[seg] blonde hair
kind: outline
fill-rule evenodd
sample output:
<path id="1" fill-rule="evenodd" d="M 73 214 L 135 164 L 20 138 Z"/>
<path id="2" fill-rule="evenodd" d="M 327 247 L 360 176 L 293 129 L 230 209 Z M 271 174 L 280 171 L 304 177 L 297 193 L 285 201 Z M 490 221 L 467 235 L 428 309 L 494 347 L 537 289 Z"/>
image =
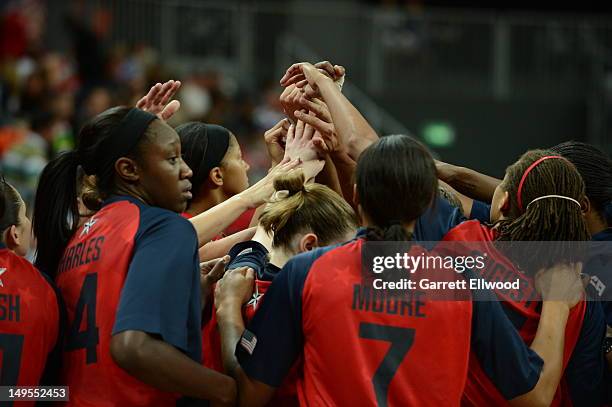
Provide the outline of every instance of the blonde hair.
<path id="1" fill-rule="evenodd" d="M 290 247 L 292 239 L 299 233 L 310 231 L 318 236 L 320 245 L 328 245 L 342 238 L 356 229 L 358 225 L 355 213 L 351 207 L 345 200 L 332 190 L 324 185 L 313 183 L 304 185 L 305 178 L 301 169 L 281 176 L 275 180 L 274 185 L 276 192 L 262 213 L 259 222 L 266 232 L 273 235 L 273 247 Z"/>

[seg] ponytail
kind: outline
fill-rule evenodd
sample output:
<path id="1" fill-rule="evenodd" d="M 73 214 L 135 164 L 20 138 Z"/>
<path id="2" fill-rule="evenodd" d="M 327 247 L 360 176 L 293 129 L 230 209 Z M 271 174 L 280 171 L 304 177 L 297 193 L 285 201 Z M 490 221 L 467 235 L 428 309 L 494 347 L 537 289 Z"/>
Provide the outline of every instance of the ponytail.
<path id="1" fill-rule="evenodd" d="M 320 245 L 328 245 L 342 239 L 357 228 L 357 220 L 354 212 L 348 203 L 336 193 L 327 187 L 319 184 L 313 183 L 305 185 L 305 175 L 300 169 L 279 177 L 275 180 L 274 185 L 276 192 L 262 213 L 259 223 L 267 233 L 273 235 L 273 247 L 290 247 L 294 237 L 299 233 L 310 231 L 317 235 Z"/>
<path id="2" fill-rule="evenodd" d="M 55 271 L 66 247 L 78 225 L 77 187 L 76 182 L 79 162 L 77 151 L 70 151 L 62 154 L 47 164 L 40 177 L 35 200 L 33 219 L 33 230 L 37 240 L 37 254 L 35 263 L 38 268 L 54 278 Z"/>

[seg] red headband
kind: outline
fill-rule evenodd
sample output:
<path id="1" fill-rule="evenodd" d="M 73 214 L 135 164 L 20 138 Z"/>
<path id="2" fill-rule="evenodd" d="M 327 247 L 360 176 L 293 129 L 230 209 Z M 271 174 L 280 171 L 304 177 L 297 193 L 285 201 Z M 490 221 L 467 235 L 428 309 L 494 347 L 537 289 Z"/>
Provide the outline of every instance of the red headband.
<path id="1" fill-rule="evenodd" d="M 522 214 L 523 211 L 522 202 L 522 188 L 527 176 L 531 170 L 545 160 L 550 159 L 565 159 L 564 157 L 558 156 L 544 156 L 533 163 L 527 168 L 523 174 L 518 187 L 517 194 L 517 202 L 519 210 Z"/>

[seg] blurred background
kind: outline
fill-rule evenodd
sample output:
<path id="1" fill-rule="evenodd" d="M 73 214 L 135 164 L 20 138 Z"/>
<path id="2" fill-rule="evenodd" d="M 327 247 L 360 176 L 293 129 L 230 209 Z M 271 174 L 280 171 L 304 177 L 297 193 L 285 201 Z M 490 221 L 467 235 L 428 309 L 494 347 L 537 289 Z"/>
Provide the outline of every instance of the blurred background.
<path id="1" fill-rule="evenodd" d="M 502 176 L 504 169 L 528 148 L 548 147 L 570 139 L 590 142 L 612 153 L 612 14 L 603 6 L 570 3 L 556 8 L 491 5 L 487 2 L 379 0 L 287 1 L 103 0 L 0 0 L 0 170 L 19 188 L 25 200 L 31 202 L 40 171 L 51 157 L 76 145 L 79 127 L 89 118 L 116 104 L 134 104 L 155 83 L 177 78 L 184 83 L 178 96 L 183 105 L 171 125 L 194 119 L 225 125 L 239 138 L 247 161 L 251 164 L 251 182 L 265 173 L 269 165 L 261 134 L 283 117 L 278 102 L 281 75 L 292 62 L 328 60 L 348 68 L 345 92 L 381 134 L 409 133 L 423 140 L 445 161 L 468 166 L 495 176 Z"/>

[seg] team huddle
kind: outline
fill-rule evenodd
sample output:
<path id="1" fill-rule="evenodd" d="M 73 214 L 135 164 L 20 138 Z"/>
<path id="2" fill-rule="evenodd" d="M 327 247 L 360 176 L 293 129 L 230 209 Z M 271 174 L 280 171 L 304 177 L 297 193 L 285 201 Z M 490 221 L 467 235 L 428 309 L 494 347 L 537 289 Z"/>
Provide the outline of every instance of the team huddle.
<path id="1" fill-rule="evenodd" d="M 439 277 L 437 283 L 450 288 L 457 277 L 471 283 L 452 290 L 448 298 L 434 300 L 418 290 L 376 290 L 377 271 L 363 271 L 364 252 L 369 243 L 410 242 L 408 255 L 422 256 L 439 243 L 466 242 L 491 251 L 496 242 L 612 242 L 612 159 L 591 144 L 569 141 L 547 149 L 529 150 L 508 166 L 503 181 L 434 159 L 424 144 L 407 135 L 379 136 L 342 92 L 346 68 L 324 62 L 293 64 L 279 81 L 284 89 L 279 99 L 287 116 L 263 135 L 272 165 L 266 177 L 249 187 L 246 163 L 235 135 L 224 127 L 198 122 L 187 122 L 173 129 L 166 122 L 181 106 L 171 98 L 182 84 L 173 80 L 155 86 L 133 107 L 114 107 L 93 118 L 80 130 L 78 147 L 51 160 L 40 175 L 31 224 L 19 192 L 5 180 L 0 181 L 0 386 L 68 386 L 70 406 L 418 406 L 425 405 L 602 406 L 612 402 L 612 256 L 599 255 L 597 267 L 574 261 L 566 251 L 553 252 L 553 261 L 534 255 L 521 266 L 500 251 L 475 266 Z M 522 296 L 508 295 L 501 289 L 470 289 L 487 281 L 520 281 Z M 424 267 L 414 267 L 408 280 L 430 277 Z M 36 242 L 34 265 L 24 258 Z M 6 405 L 35 405 L 34 401 L 13 401 Z"/>

